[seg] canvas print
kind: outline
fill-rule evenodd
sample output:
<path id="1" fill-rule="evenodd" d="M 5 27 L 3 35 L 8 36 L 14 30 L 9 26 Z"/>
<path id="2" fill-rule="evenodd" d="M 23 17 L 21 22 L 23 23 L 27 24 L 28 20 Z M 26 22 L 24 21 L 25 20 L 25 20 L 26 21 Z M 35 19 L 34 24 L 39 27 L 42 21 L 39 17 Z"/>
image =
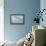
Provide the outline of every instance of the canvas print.
<path id="1" fill-rule="evenodd" d="M 10 19 L 10 23 L 13 24 L 24 24 L 24 20 L 25 22 L 24 17 L 25 19 L 24 15 L 25 14 L 11 14 Z"/>

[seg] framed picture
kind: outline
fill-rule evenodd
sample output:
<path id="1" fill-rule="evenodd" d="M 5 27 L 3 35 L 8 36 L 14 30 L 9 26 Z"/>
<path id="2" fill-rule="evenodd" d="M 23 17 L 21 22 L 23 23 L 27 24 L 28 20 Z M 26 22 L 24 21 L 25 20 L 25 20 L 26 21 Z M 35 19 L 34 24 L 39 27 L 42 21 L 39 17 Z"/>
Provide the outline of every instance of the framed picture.
<path id="1" fill-rule="evenodd" d="M 10 14 L 10 24 L 24 24 L 25 22 L 25 15 L 23 14 Z"/>

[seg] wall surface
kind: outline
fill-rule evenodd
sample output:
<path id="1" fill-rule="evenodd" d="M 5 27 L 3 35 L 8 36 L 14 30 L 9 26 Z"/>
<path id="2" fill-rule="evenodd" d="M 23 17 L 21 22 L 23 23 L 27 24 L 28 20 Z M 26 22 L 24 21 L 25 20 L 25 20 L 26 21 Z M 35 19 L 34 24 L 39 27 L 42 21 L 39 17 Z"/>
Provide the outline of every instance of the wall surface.
<path id="1" fill-rule="evenodd" d="M 4 40 L 4 10 L 3 6 L 4 6 L 3 0 L 0 0 L 0 42 L 3 42 Z M 0 44 L 0 46 L 1 46 L 1 45 Z"/>
<path id="2" fill-rule="evenodd" d="M 40 25 L 41 25 L 46 27 L 46 10 L 44 10 L 42 17 L 43 17 L 43 23 L 41 20 Z M 42 12 L 43 9 L 46 9 L 46 0 L 41 0 L 40 3 L 40 8 Z"/>
<path id="3" fill-rule="evenodd" d="M 40 8 L 40 0 L 4 0 L 4 34 L 5 38 L 4 36 L 5 40 L 10 41 L 15 41 L 15 42 L 19 40 L 19 39 L 24 37 L 30 30 L 31 32 L 32 27 L 32 23 L 34 26 L 35 22 L 33 22 L 34 17 L 38 16 L 34 13 L 37 12 L 38 12 Z M 25 14 L 25 24 L 23 25 L 11 25 L 10 22 L 10 14 Z"/>

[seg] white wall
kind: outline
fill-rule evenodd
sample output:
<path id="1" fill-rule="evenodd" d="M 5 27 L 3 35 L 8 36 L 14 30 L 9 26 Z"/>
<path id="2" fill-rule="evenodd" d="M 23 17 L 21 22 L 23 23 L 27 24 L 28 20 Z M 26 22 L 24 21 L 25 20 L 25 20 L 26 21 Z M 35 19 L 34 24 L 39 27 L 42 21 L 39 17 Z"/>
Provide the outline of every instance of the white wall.
<path id="1" fill-rule="evenodd" d="M 4 10 L 3 6 L 4 6 L 3 0 L 0 0 L 0 42 L 3 42 L 4 40 Z"/>

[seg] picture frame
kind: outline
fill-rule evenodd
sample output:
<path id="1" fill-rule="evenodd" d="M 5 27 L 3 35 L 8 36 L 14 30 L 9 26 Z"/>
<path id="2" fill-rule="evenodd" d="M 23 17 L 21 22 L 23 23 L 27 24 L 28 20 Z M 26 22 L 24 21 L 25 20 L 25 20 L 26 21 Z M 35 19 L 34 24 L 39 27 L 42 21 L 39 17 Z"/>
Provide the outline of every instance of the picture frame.
<path id="1" fill-rule="evenodd" d="M 21 25 L 25 23 L 25 15 L 23 14 L 10 14 L 10 24 L 14 24 Z"/>

